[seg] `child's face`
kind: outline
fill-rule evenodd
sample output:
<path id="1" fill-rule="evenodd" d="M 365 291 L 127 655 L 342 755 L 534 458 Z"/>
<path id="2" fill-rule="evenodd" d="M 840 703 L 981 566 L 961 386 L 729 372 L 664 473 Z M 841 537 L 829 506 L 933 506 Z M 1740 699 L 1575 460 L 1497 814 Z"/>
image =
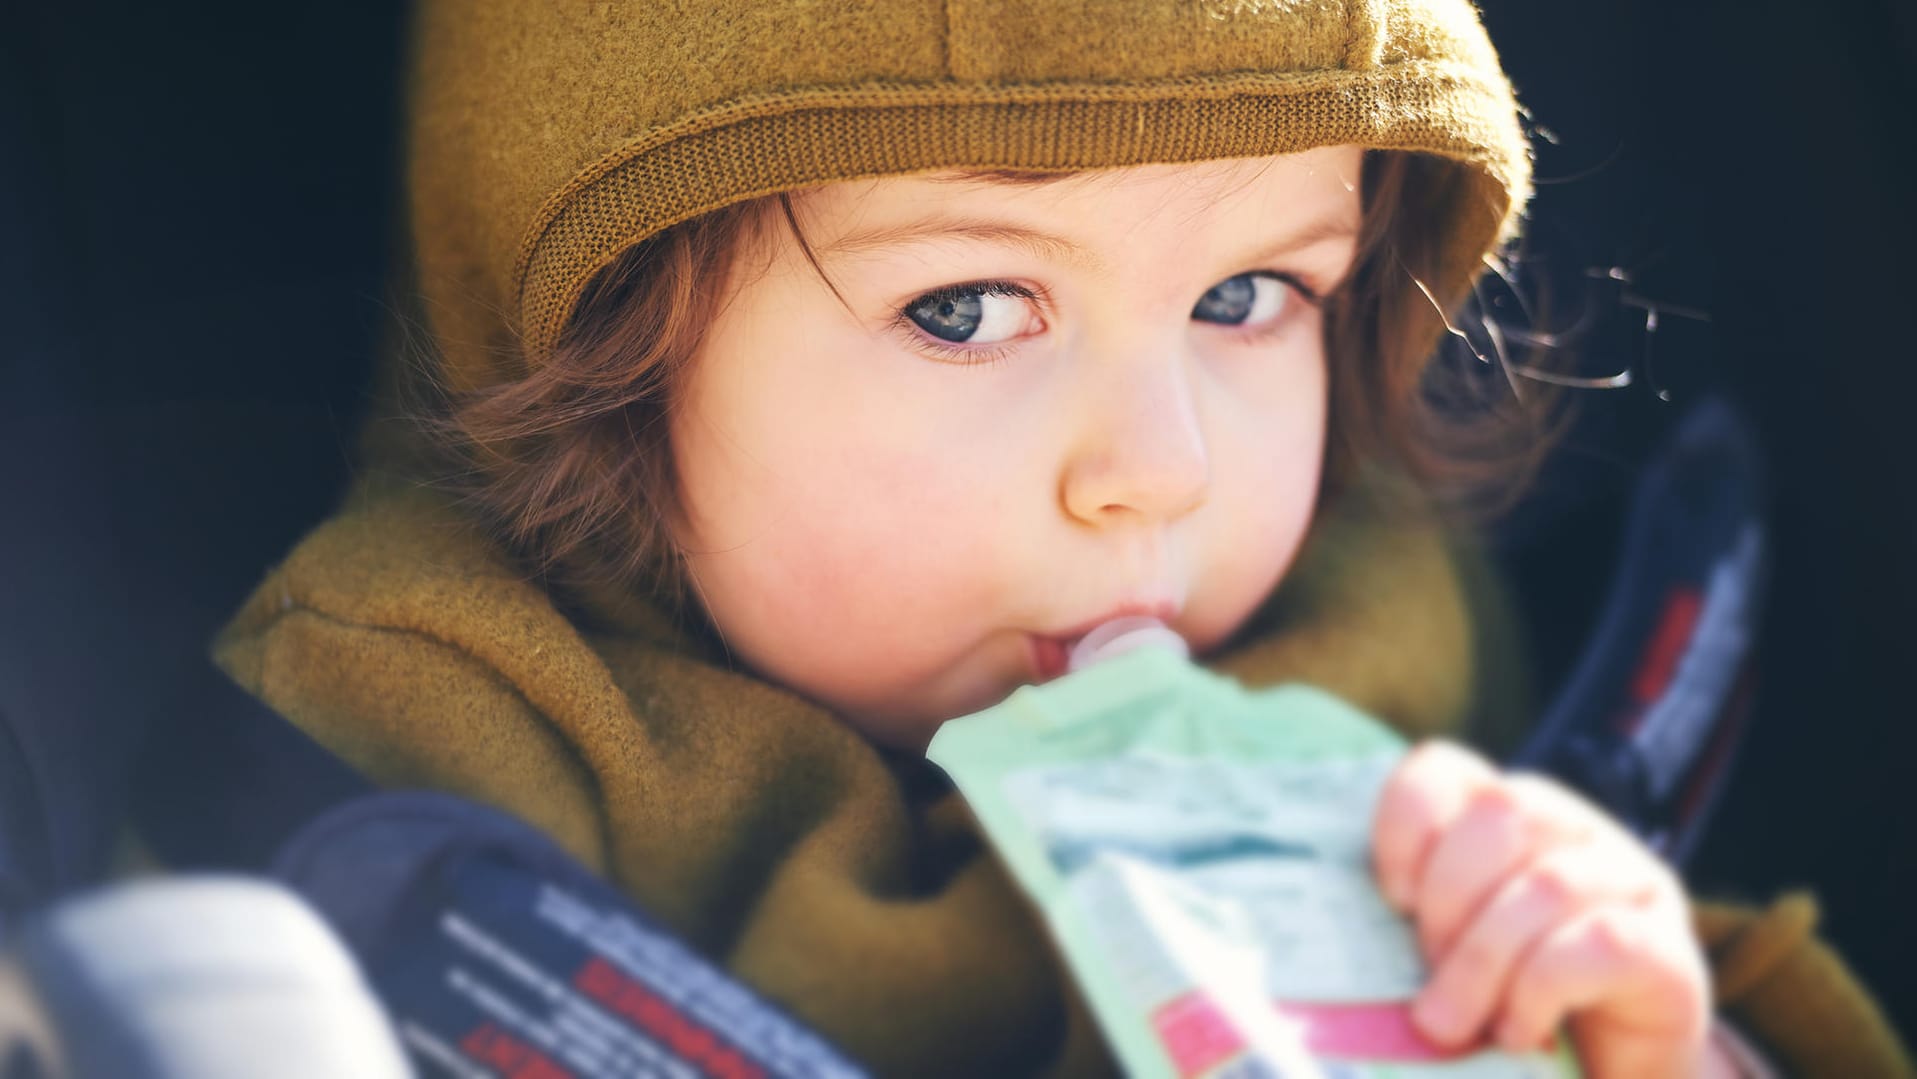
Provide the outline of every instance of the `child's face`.
<path id="1" fill-rule="evenodd" d="M 766 677 L 819 701 L 880 743 L 921 751 L 941 721 L 994 703 L 1017 685 L 1055 676 L 1073 639 L 1117 613 L 1158 613 L 1203 653 L 1226 639 L 1272 590 L 1300 546 L 1317 493 L 1325 432 L 1326 380 L 1321 311 L 1301 289 L 1321 295 L 1340 283 L 1354 255 L 1361 150 L 1337 147 L 1269 159 L 1127 169 L 1030 183 L 947 175 L 839 183 L 794 197 L 797 216 L 830 286 L 781 224 L 742 258 L 727 301 L 684 385 L 671 430 L 685 520 L 678 531 L 698 594 L 731 652 Z"/>

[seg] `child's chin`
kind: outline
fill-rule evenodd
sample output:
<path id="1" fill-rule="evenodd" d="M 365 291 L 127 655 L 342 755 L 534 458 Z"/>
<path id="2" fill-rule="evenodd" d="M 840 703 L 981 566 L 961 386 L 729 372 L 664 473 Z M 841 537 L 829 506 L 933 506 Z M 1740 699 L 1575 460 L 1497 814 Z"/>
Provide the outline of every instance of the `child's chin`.
<path id="1" fill-rule="evenodd" d="M 963 712 L 954 712 L 952 717 L 933 718 L 893 715 L 880 716 L 840 713 L 841 720 L 860 734 L 868 741 L 885 750 L 922 756 L 933 737 L 946 720 L 979 709 L 969 709 Z"/>
<path id="2" fill-rule="evenodd" d="M 861 733 L 867 740 L 890 750 L 922 754 L 940 727 L 949 720 L 964 717 L 999 704 L 1018 688 L 1047 681 L 1030 662 L 1003 663 L 1004 656 L 995 651 L 989 662 L 957 665 L 909 699 L 901 698 L 882 703 L 863 702 L 863 706 L 845 705 L 831 708 L 846 724 Z M 1062 652 L 1058 671 L 1063 670 Z"/>

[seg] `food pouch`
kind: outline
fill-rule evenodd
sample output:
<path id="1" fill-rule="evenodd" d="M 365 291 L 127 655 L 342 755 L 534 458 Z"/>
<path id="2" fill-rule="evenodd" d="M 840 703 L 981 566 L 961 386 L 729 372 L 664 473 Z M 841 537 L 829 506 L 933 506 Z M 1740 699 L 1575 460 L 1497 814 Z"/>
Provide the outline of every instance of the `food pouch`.
<path id="1" fill-rule="evenodd" d="M 1408 1005 L 1427 975 L 1411 925 L 1390 907 L 1375 886 L 1368 853 L 1371 822 L 1382 785 L 1406 747 L 1396 734 L 1324 691 L 1298 684 L 1253 692 L 1188 662 L 1177 649 L 1141 647 L 1041 686 L 1026 686 L 992 709 L 944 724 L 927 754 L 951 776 L 1017 880 L 1038 905 L 1125 1071 L 1134 1076 L 1318 1076 L 1327 1079 L 1545 1079 L 1578 1074 L 1569 1053 L 1445 1052 L 1421 1039 L 1412 1025 Z"/>

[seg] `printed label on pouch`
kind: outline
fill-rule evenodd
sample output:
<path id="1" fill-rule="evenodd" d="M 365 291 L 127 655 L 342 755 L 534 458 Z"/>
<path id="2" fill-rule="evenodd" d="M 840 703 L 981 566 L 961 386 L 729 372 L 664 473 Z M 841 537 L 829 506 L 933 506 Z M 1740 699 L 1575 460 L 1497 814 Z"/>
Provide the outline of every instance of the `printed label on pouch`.
<path id="1" fill-rule="evenodd" d="M 1428 976 L 1410 926 L 1379 894 L 1369 868 L 1369 825 L 1379 793 L 1401 750 L 1308 760 L 1224 761 L 1146 750 L 1094 762 L 1077 761 L 1011 769 L 1002 781 L 1005 796 L 1039 839 L 1075 910 L 1107 958 L 1120 992 L 1149 1023 L 1178 1077 L 1269 1075 L 1412 1079 L 1554 1079 L 1568 1072 L 1552 1055 L 1444 1052 L 1416 1033 L 1407 1004 Z"/>
<path id="2" fill-rule="evenodd" d="M 1022 688 L 1000 706 L 945 724 L 927 751 L 961 790 L 997 851 L 1043 915 L 1127 1074 L 1148 1079 L 1568 1079 L 1579 1071 L 1567 1050 L 1511 1054 L 1486 1049 L 1449 1052 L 1420 1037 L 1408 1008 L 1428 976 L 1412 928 L 1380 895 L 1371 870 L 1370 831 L 1381 790 L 1406 749 L 1396 734 L 1327 693 L 1297 684 L 1253 692 L 1163 651 L 1137 650 L 1042 686 Z"/>

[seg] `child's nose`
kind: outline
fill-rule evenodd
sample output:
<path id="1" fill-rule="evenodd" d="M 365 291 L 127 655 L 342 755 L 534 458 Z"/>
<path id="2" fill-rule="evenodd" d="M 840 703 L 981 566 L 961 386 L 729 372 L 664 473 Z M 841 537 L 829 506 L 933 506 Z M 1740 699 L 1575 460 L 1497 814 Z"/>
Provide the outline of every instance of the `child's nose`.
<path id="1" fill-rule="evenodd" d="M 1079 437 L 1061 475 L 1061 501 L 1067 514 L 1083 523 L 1100 526 L 1174 520 L 1204 503 L 1211 474 L 1205 437 L 1190 372 L 1182 357 L 1170 357 L 1143 362 L 1103 365 L 1090 378 Z"/>

